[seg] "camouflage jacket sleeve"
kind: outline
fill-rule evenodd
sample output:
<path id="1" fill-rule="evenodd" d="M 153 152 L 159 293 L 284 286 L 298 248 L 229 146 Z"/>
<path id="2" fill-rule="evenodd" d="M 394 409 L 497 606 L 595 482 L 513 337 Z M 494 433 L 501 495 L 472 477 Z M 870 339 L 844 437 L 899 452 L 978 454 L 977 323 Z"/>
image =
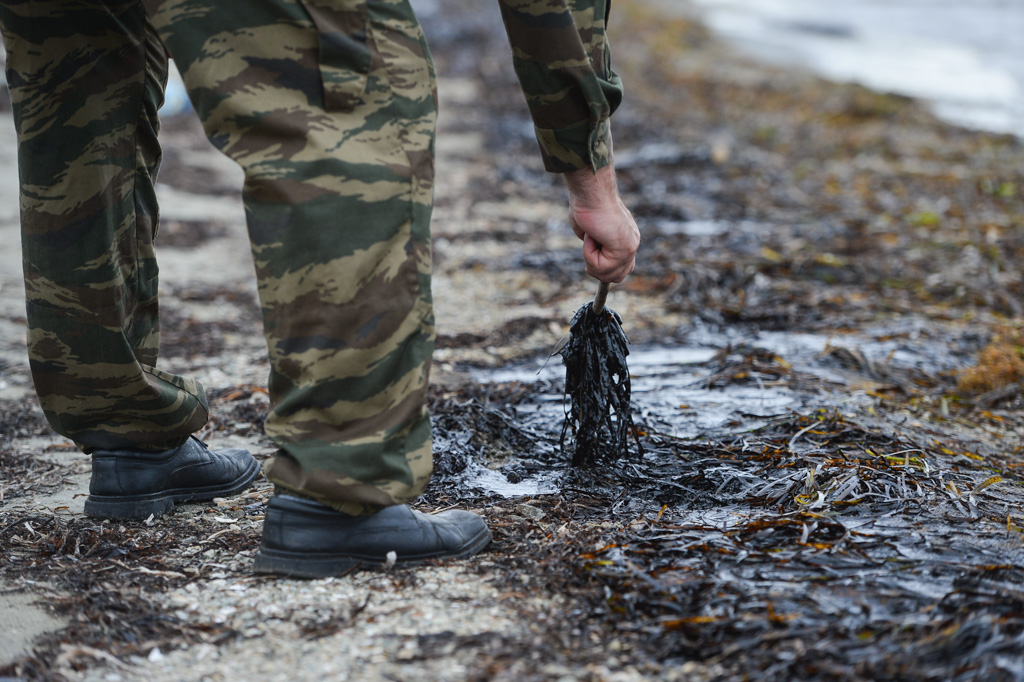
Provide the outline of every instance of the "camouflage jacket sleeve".
<path id="1" fill-rule="evenodd" d="M 621 80 L 611 69 L 605 29 L 610 0 L 498 0 L 513 53 L 514 66 L 532 115 L 546 170 L 553 172 L 565 172 L 589 167 L 595 171 L 611 162 L 609 118 L 622 100 Z"/>

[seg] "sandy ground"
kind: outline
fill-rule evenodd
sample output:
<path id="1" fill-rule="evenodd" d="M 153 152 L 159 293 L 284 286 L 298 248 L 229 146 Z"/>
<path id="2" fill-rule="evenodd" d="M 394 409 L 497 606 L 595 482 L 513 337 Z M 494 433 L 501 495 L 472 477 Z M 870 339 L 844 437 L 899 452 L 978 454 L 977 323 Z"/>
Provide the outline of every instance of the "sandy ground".
<path id="1" fill-rule="evenodd" d="M 611 295 L 634 340 L 664 345 L 636 359 L 651 373 L 665 369 L 650 358 L 675 345 L 708 352 L 701 359 L 666 363 L 685 380 L 682 394 L 644 393 L 645 412 L 695 459 L 717 451 L 755 452 L 765 444 L 746 434 L 772 395 L 792 419 L 778 446 L 795 458 L 785 471 L 797 498 L 816 492 L 814 474 L 825 480 L 838 458 L 815 460 L 832 420 L 864 421 L 891 435 L 887 452 L 947 450 L 950 460 L 935 460 L 940 485 L 956 480 L 955 494 L 920 477 L 934 508 L 968 510 L 985 526 L 958 548 L 978 563 L 1021 567 L 1021 486 L 1009 480 L 1021 448 L 1017 403 L 984 412 L 952 396 L 955 379 L 1000 324 L 1012 324 L 1021 273 L 976 265 L 986 248 L 925 233 L 937 204 L 931 178 L 971 174 L 978 156 L 992 163 L 993 196 L 1008 182 L 1020 146 L 960 138 L 907 103 L 819 84 L 805 74 L 783 73 L 734 59 L 691 26 L 671 40 L 693 45 L 671 73 L 705 118 L 680 118 L 671 130 L 646 122 L 646 105 L 623 108 L 620 156 L 626 190 L 644 223 L 648 252 L 636 277 Z M 610 566 L 661 590 L 659 572 L 643 573 L 621 534 L 638 527 L 656 534 L 663 514 L 689 546 L 714 546 L 711 535 L 737 512 L 715 515 L 715 496 L 733 484 L 714 461 L 700 487 L 683 476 L 664 485 L 701 490 L 634 500 L 608 493 L 538 494 L 507 472 L 521 440 L 484 439 L 491 473 L 502 471 L 512 497 L 480 496 L 454 502 L 482 511 L 498 531 L 494 548 L 474 561 L 403 572 L 367 572 L 325 581 L 284 581 L 253 577 L 248 571 L 270 489 L 264 482 L 237 499 L 181 507 L 152 525 L 90 524 L 80 514 L 89 479 L 88 459 L 46 428 L 34 408 L 24 349 L 24 318 L 17 244 L 17 181 L 11 113 L 0 110 L 0 241 L 11 246 L 0 250 L 0 394 L 12 456 L 37 463 L 16 476 L 0 478 L 0 512 L 13 521 L 2 539 L 18 552 L 56 537 L 90 547 L 88 557 L 62 551 L 49 572 L 6 574 L 0 585 L 0 667 L 17 660 L 25 678 L 87 680 L 394 679 L 565 679 L 569 680 L 722 679 L 740 652 L 727 650 L 708 659 L 672 648 L 723 614 L 650 615 L 644 608 L 684 597 L 652 597 L 631 625 L 593 625 L 598 611 L 615 613 L 620 597 L 598 575 Z M 444 19 L 462 0 L 447 0 L 424 14 L 435 29 L 441 70 L 434 290 L 439 338 L 434 379 L 435 399 L 454 415 L 481 403 L 481 427 L 514 412 L 517 383 L 486 372 L 542 358 L 564 333 L 571 314 L 595 290 L 578 265 L 575 239 L 565 224 L 564 191 L 540 170 L 504 52 L 472 45 L 495 36 L 495 15 L 466 10 L 462 24 Z M 202 435 L 213 446 L 244 445 L 263 458 L 274 449 L 258 428 L 267 368 L 235 166 L 207 147 L 191 119 L 174 119 L 162 134 L 167 153 L 160 195 L 164 222 L 160 255 L 167 367 L 199 377 L 211 392 L 216 417 Z M 871 141 L 851 160 L 791 159 L 786 145 L 812 125 L 776 126 L 778 92 L 803 88 L 839 102 L 834 117 L 850 117 L 867 130 L 891 113 L 925 152 L 909 161 Z M 859 242 L 845 234 L 824 253 L 806 253 L 834 224 L 905 255 L 896 274 L 869 272 L 874 256 L 855 262 Z M 1019 224 L 1018 205 L 995 196 L 981 222 L 962 229 L 996 250 Z M 709 567 L 699 589 L 685 594 L 695 604 L 744 591 L 727 582 L 757 558 L 724 571 Z M 916 278 L 923 264 L 949 257 L 944 271 L 966 283 L 934 298 Z M 800 552 L 828 545 L 816 535 L 838 526 L 823 515 L 820 524 L 805 515 L 788 527 Z M 742 109 L 766 109 L 757 122 L 731 123 L 717 105 L 732 88 L 756 93 Z M 791 616 L 774 612 L 771 599 L 803 589 L 801 582 L 773 585 L 757 576 L 771 629 Z M 635 79 L 635 98 L 661 114 L 675 106 L 670 86 L 653 93 Z M 808 629 L 777 660 L 815 658 Z M 643 69 L 643 55 L 662 54 L 657 43 L 617 55 L 627 69 Z M 873 195 L 893 217 L 861 195 L 862 171 L 884 178 Z M 756 382 L 747 393 L 715 394 L 714 382 Z M 864 338 L 864 353 L 829 356 L 830 347 Z M 643 173 L 661 164 L 678 174 L 675 187 Z M 903 211 L 916 237 L 909 246 L 894 226 Z M 821 608 L 836 618 L 860 608 L 836 600 Z M 442 433 L 452 450 L 476 437 L 454 430 Z M 458 479 L 451 461 L 442 459 L 438 479 L 445 486 Z M 566 562 L 589 591 L 557 576 Z M 751 329 L 759 325 L 783 339 L 776 348 Z M 936 161 L 947 134 L 962 146 Z M 519 108 L 497 121 L 487 118 L 513 100 Z M 895 281 L 884 295 L 861 279 Z M 755 540 L 773 531 L 752 523 L 745 531 Z M 920 613 L 940 613 L 944 591 Z M 811 219 L 826 223 L 821 232 L 801 231 Z M 734 608 L 736 622 L 754 622 L 753 614 Z M 645 554 L 680 551 L 681 540 Z M 439 507 L 452 500 L 439 493 L 425 504 Z M 742 345 L 752 337 L 776 354 Z M 992 277 L 975 295 L 969 281 Z M 622 3 L 627 19 L 643 4 Z M 822 674 L 822 679 L 872 679 L 865 677 Z M 1003 458 L 978 465 L 979 453 Z M 995 471 L 1007 481 L 982 484 Z M 856 642 L 871 632 L 850 629 Z M 472 379 L 491 376 L 481 390 Z M 520 554 L 538 546 L 538 559 Z"/>
<path id="2" fill-rule="evenodd" d="M 186 616 L 240 627 L 245 638 L 226 647 L 202 646 L 177 653 L 153 648 L 146 659 L 135 657 L 126 665 L 87 648 L 66 648 L 57 670 L 71 679 L 121 680 L 242 679 L 281 679 L 301 661 L 301 679 L 460 679 L 468 670 L 458 655 L 424 658 L 409 638 L 436 637 L 442 649 L 465 637 L 529 638 L 530 623 L 522 618 L 524 606 L 540 612 L 556 607 L 547 595 L 503 594 L 478 576 L 481 566 L 421 569 L 412 577 L 394 578 L 376 575 L 310 583 L 272 583 L 256 578 L 218 578 L 165 595 L 166 602 Z M 530 275 L 489 274 L 485 269 L 463 266 L 468 259 L 503 258 L 507 247 L 499 243 L 449 247 L 450 237 L 525 220 L 564 223 L 565 210 L 559 188 L 552 183 L 545 202 L 497 200 L 482 202 L 461 199 L 466 184 L 476 173 L 490 172 L 494 165 L 480 132 L 465 132 L 459 119 L 460 106 L 480 100 L 478 81 L 440 78 L 441 117 L 439 124 L 436 228 L 438 271 L 434 281 L 437 325 L 441 335 L 489 334 L 511 320 L 538 315 L 553 319 L 542 331 L 543 344 L 553 344 L 565 331 L 555 312 L 530 303 Z M 169 150 L 164 175 L 203 168 L 202 191 L 188 191 L 163 183 L 158 188 L 163 223 L 215 224 L 217 236 L 181 247 L 165 246 L 159 252 L 164 314 L 181 312 L 191 323 L 239 314 L 220 300 L 180 299 L 181 292 L 212 289 L 256 293 L 240 195 L 241 174 L 237 167 L 203 142 L 197 125 L 191 119 L 171 121 L 162 139 Z M 0 251 L 0 400 L 34 402 L 24 351 L 25 337 L 19 251 L 11 246 Z M 60 481 L 43 492 L 8 503 L 6 511 L 30 516 L 47 512 L 73 518 L 81 515 L 89 477 L 88 459 L 57 435 L 49 434 L 19 440 L 17 447 L 61 468 Z M 0 621 L 5 624 L 0 666 L 24 656 L 38 637 L 67 626 L 68 618 L 55 616 L 47 605 L 55 586 L 0 583 Z M 168 358 L 167 365 L 190 372 L 209 387 L 264 384 L 267 369 L 261 336 L 239 334 L 222 339 L 231 352 L 208 357 Z M 0 112 L 0 242 L 18 244 L 16 145 L 10 111 Z M 277 613 L 307 610 L 314 616 L 357 609 L 368 626 L 309 642 L 295 649 L 299 628 L 292 622 L 273 618 Z M 263 456 L 273 451 L 268 441 L 212 437 L 210 446 L 244 446 Z M 455 351 L 439 349 L 435 382 L 462 378 L 451 361 Z M 539 248 L 572 249 L 575 239 L 561 223 Z M 467 354 L 494 365 L 522 350 L 486 348 Z M 259 604 L 237 605 L 242 590 L 258 594 Z M 89 660 L 103 664 L 79 674 L 72 669 Z M 619 672 L 608 679 L 639 679 L 637 674 Z M 552 663 L 551 676 L 572 673 Z"/>

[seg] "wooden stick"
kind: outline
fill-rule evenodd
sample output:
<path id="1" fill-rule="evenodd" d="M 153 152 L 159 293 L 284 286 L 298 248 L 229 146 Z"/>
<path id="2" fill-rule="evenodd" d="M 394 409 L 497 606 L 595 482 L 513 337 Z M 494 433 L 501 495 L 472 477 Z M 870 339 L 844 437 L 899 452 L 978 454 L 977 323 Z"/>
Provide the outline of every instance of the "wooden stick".
<path id="1" fill-rule="evenodd" d="M 595 314 L 600 314 L 604 309 L 609 290 L 609 283 L 602 282 L 599 287 L 597 294 L 592 304 L 592 312 Z"/>

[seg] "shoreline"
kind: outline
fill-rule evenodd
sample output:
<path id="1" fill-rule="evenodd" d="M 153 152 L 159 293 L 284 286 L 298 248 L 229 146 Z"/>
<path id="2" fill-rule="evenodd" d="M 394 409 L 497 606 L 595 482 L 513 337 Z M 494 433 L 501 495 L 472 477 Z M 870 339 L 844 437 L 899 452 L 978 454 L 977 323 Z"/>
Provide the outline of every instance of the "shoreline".
<path id="1" fill-rule="evenodd" d="M 664 21 L 642 3 L 616 4 L 611 46 L 630 93 L 615 122 L 622 191 L 644 225 L 645 242 L 637 272 L 609 299 L 633 340 L 649 456 L 593 472 L 567 472 L 557 447 L 558 377 L 501 376 L 496 369 L 545 356 L 594 287 L 581 274 L 577 244 L 565 225 L 562 188 L 542 171 L 506 54 L 488 47 L 502 38 L 496 12 L 478 9 L 474 0 L 444 0 L 425 19 L 442 77 L 434 272 L 439 340 L 431 399 L 438 448 L 435 481 L 421 508 L 475 508 L 495 529 L 496 544 L 477 560 L 419 570 L 304 582 L 255 578 L 249 570 L 270 488 L 263 482 L 240 498 L 179 508 L 154 524 L 94 524 L 80 515 L 88 461 L 51 433 L 30 398 L 17 253 L 0 262 L 0 416 L 5 495 L 0 500 L 4 587 L 39 591 L 38 610 L 71 620 L 30 644 L 0 675 L 37 679 L 110 680 L 391 678 L 521 680 L 751 679 L 764 670 L 809 677 L 823 663 L 872 676 L 921 680 L 949 661 L 927 658 L 933 647 L 966 658 L 958 632 L 987 638 L 975 668 L 995 674 L 1003 631 L 1020 623 L 1019 598 L 1001 613 L 962 598 L 1006 583 L 1005 600 L 1022 593 L 1022 395 L 988 402 L 958 386 L 959 370 L 991 342 L 1016 343 L 1024 297 L 1024 147 L 1019 140 L 948 126 L 911 100 L 757 63 L 736 53 L 685 16 Z M 163 364 L 203 379 L 215 416 L 202 435 L 217 446 L 245 445 L 264 458 L 274 450 L 262 432 L 266 367 L 235 172 L 209 148 L 192 119 L 168 120 L 162 195 L 173 197 L 161 235 L 162 305 L 168 321 Z M 538 479 L 554 481 L 541 493 L 505 498 L 479 484 L 484 475 L 525 491 Z M 4 193 L 0 235 L 16 242 L 18 213 Z M 650 360 L 653 345 L 694 353 Z M 0 605 L 20 607 L 28 593 L 3 593 Z M 665 389 L 662 374 L 682 383 L 685 399 Z M 11 144 L 0 146 L 0 167 L 13 168 Z"/>
<path id="2" fill-rule="evenodd" d="M 1024 71 L 1015 64 L 1009 44 L 1015 40 L 1012 22 L 1024 29 L 1024 10 L 993 6 L 971 10 L 947 6 L 933 8 L 940 16 L 929 15 L 928 29 L 912 22 L 915 15 L 923 19 L 929 7 L 918 5 L 882 7 L 865 4 L 844 7 L 842 12 L 821 12 L 820 8 L 798 0 L 766 7 L 744 6 L 743 1 L 689 0 L 684 4 L 663 0 L 647 0 L 660 10 L 694 18 L 707 24 L 718 37 L 740 52 L 771 66 L 802 70 L 837 82 L 856 83 L 873 90 L 921 99 L 946 122 L 980 131 L 1024 137 Z M 974 15 L 979 15 L 965 27 L 961 22 Z"/>

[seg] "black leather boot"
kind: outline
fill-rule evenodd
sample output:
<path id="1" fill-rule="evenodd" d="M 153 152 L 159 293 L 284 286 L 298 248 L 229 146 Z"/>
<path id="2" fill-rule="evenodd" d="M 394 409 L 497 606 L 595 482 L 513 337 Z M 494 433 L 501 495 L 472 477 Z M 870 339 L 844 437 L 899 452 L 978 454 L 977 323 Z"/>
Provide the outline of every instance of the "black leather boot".
<path id="1" fill-rule="evenodd" d="M 92 475 L 89 495 L 84 506 L 85 514 L 92 517 L 114 519 L 146 519 L 151 515 L 158 516 L 170 510 L 176 503 L 207 500 L 234 495 L 246 489 L 259 474 L 259 464 L 248 451 L 240 449 L 210 450 L 198 439 L 190 437 L 182 446 L 164 451 L 151 451 L 131 449 L 97 450 L 92 453 Z"/>
<path id="2" fill-rule="evenodd" d="M 317 502 L 285 494 L 272 497 L 266 510 L 263 537 L 254 565 L 254 572 L 308 578 L 319 578 L 340 575 L 360 566 L 378 567 L 386 562 L 389 552 L 395 552 L 395 566 L 409 565 L 432 559 L 468 557 L 483 550 L 491 540 L 490 531 L 480 517 L 470 512 L 450 510 L 436 515 L 423 514 L 403 505 L 388 507 L 373 515 L 357 517 L 344 514 Z"/>

